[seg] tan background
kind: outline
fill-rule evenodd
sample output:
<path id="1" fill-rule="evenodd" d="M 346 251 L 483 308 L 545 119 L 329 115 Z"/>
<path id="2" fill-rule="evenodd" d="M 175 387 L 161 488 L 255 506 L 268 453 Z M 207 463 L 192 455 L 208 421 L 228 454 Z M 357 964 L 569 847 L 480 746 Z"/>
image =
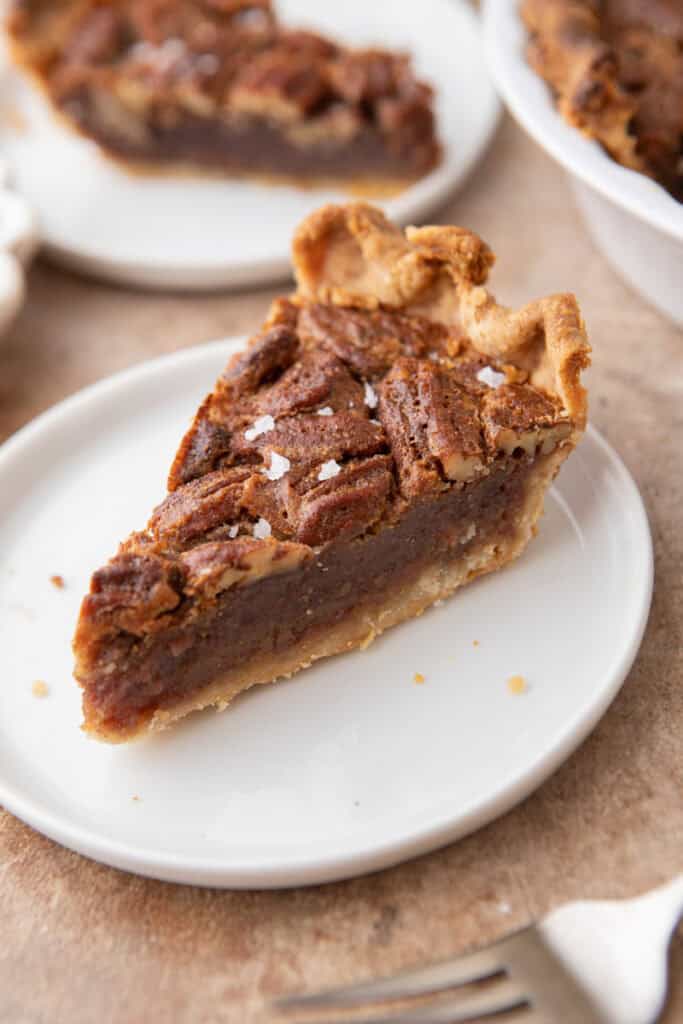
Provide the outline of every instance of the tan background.
<path id="1" fill-rule="evenodd" d="M 507 120 L 482 165 L 438 220 L 463 224 L 480 232 L 500 254 L 493 282 L 500 299 L 512 303 L 557 290 L 574 290 L 580 299 L 595 352 L 591 374 L 592 420 L 619 450 L 639 485 L 649 511 L 656 552 L 656 586 L 652 614 L 641 653 L 619 697 L 589 740 L 548 783 L 516 810 L 475 835 L 444 850 L 372 877 L 312 889 L 271 893 L 216 892 L 148 881 L 99 866 L 54 845 L 0 809 L 0 1023 L 5 1024 L 134 1024 L 269 1021 L 266 1001 L 278 992 L 342 982 L 462 951 L 471 944 L 490 941 L 572 897 L 633 895 L 683 870 L 683 688 L 680 634 L 683 609 L 681 415 L 683 336 L 619 281 L 589 241 L 562 173 Z M 187 298 L 136 293 L 99 285 L 39 264 L 31 272 L 29 301 L 9 339 L 0 346 L 0 441 L 49 405 L 90 382 L 150 356 L 257 327 L 272 292 Z M 677 980 L 665 1022 L 683 1021 L 683 941 L 679 934 L 672 947 L 671 969 Z"/>

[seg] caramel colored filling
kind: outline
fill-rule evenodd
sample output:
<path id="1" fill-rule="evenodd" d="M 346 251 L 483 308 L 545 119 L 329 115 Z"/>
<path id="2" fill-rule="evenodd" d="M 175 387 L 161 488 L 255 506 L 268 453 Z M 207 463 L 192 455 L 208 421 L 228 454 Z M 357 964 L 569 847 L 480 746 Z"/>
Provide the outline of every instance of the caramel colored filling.
<path id="1" fill-rule="evenodd" d="M 235 174 L 291 176 L 301 180 L 370 178 L 411 179 L 429 170 L 438 162 L 438 147 L 429 130 L 421 145 L 414 145 L 399 152 L 392 151 L 380 131 L 370 125 L 362 127 L 350 138 L 327 135 L 299 145 L 275 124 L 257 116 L 230 121 L 178 112 L 171 124 L 140 122 L 140 131 L 131 130 L 137 119 L 130 111 L 112 109 L 111 101 L 106 108 L 94 101 L 92 93 L 84 92 L 65 103 L 64 109 L 82 131 L 116 157 L 151 163 L 185 163 Z"/>
<path id="2" fill-rule="evenodd" d="M 532 474 L 548 456 L 529 459 L 523 456 L 503 458 L 482 481 L 451 489 L 411 506 L 396 524 L 350 542 L 334 543 L 292 572 L 268 576 L 253 583 L 224 591 L 211 603 L 194 609 L 190 598 L 175 613 L 179 622 L 142 640 L 124 632 L 109 642 L 84 681 L 84 709 L 88 725 L 122 733 L 136 733 L 158 710 L 171 708 L 207 687 L 215 678 L 264 654 L 282 652 L 309 635 L 335 625 L 363 605 L 373 608 L 384 604 L 394 589 L 408 584 L 430 565 L 454 563 L 472 552 L 515 535 L 517 517 Z"/>

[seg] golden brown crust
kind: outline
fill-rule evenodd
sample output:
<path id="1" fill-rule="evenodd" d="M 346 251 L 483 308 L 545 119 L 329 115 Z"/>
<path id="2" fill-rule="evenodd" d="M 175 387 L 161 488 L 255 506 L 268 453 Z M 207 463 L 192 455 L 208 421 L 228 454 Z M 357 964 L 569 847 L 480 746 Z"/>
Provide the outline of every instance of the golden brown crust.
<path id="1" fill-rule="evenodd" d="M 552 87 L 559 111 L 568 122 L 602 144 L 615 161 L 655 178 L 677 198 L 683 200 L 683 173 L 681 166 L 683 127 L 683 7 L 678 0 L 610 0 L 601 4 L 591 0 L 523 0 L 519 9 L 531 36 L 527 51 L 529 63 Z"/>
<path id="2" fill-rule="evenodd" d="M 589 362 L 590 352 L 584 324 L 574 295 L 564 294 L 536 300 L 514 311 L 498 304 L 483 286 L 495 257 L 478 235 L 458 227 L 395 228 L 378 209 L 362 203 L 343 206 L 325 206 L 305 220 L 295 235 L 293 253 L 299 300 L 372 309 L 378 306 L 418 314 L 462 332 L 480 352 L 502 362 L 514 364 L 528 371 L 532 383 L 557 397 L 580 431 L 586 426 L 587 398 L 579 377 Z"/>

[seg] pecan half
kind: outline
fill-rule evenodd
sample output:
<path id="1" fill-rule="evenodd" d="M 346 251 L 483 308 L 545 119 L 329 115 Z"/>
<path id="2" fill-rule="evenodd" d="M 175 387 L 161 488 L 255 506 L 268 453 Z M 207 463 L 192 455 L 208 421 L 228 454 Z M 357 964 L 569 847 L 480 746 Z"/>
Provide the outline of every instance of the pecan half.
<path id="1" fill-rule="evenodd" d="M 342 411 L 329 416 L 320 416 L 316 414 L 303 414 L 278 420 L 272 429 L 252 439 L 246 438 L 243 432 L 233 438 L 233 450 L 237 456 L 247 457 L 272 450 L 287 458 L 293 463 L 306 464 L 321 463 L 327 460 L 375 454 L 385 446 L 386 440 L 381 426 L 349 411 Z"/>
<path id="2" fill-rule="evenodd" d="M 184 577 L 176 563 L 153 554 L 122 553 L 116 556 L 104 567 L 96 572 L 92 578 L 90 592 L 83 603 L 83 616 L 87 619 L 96 620 L 100 626 L 107 624 L 135 635 L 143 635 L 163 626 L 165 614 L 174 610 L 180 602 Z"/>
<path id="3" fill-rule="evenodd" d="M 441 325 L 420 317 L 382 311 L 369 312 L 313 303 L 305 307 L 300 314 L 299 328 L 302 341 L 328 349 L 341 359 L 360 377 L 376 379 L 384 375 L 401 355 L 424 356 L 430 351 L 444 350 L 448 331 Z"/>
<path id="4" fill-rule="evenodd" d="M 171 467 L 168 480 L 168 490 L 172 491 L 198 477 L 215 470 L 221 460 L 229 453 L 231 434 L 224 423 L 214 421 L 211 417 L 214 397 L 210 394 L 198 410 L 193 423 L 183 439 Z"/>
<path id="5" fill-rule="evenodd" d="M 180 556 L 186 572 L 185 592 L 191 595 L 198 593 L 211 597 L 237 584 L 250 583 L 264 576 L 289 571 L 311 557 L 311 552 L 301 545 L 281 542 L 274 540 L 255 540 L 243 537 L 231 542 L 217 542 L 203 544 Z"/>
<path id="6" fill-rule="evenodd" d="M 532 456 L 538 447 L 546 454 L 570 435 L 573 424 L 561 413 L 559 405 L 536 389 L 524 384 L 507 384 L 489 392 L 483 398 L 481 412 L 486 440 L 491 448 L 510 454 L 519 449 Z"/>
<path id="7" fill-rule="evenodd" d="M 170 549 L 179 549 L 188 545 L 216 528 L 236 520 L 240 514 L 242 491 L 251 471 L 245 468 L 234 468 L 210 473 L 175 490 L 155 509 L 148 526 L 154 537 Z"/>
<path id="8" fill-rule="evenodd" d="M 340 538 L 348 539 L 361 534 L 383 518 L 392 491 L 393 483 L 390 457 L 376 456 L 369 459 L 352 462 L 341 467 L 340 472 L 332 478 L 316 485 L 304 494 L 297 510 L 296 534 L 299 541 L 304 544 L 315 546 Z"/>

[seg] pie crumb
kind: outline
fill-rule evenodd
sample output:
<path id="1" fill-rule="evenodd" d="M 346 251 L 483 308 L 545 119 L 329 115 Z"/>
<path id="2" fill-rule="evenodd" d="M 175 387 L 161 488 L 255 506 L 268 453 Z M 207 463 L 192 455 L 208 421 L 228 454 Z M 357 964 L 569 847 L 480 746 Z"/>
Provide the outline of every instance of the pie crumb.
<path id="1" fill-rule="evenodd" d="M 478 640 L 474 640 L 473 642 L 473 646 L 476 647 L 480 646 L 480 642 Z"/>
<path id="2" fill-rule="evenodd" d="M 420 685 L 425 683 L 425 677 L 422 673 L 416 672 L 414 675 L 413 680 L 415 684 L 420 684 Z"/>
<path id="3" fill-rule="evenodd" d="M 520 675 L 513 675 L 508 680 L 508 688 L 511 693 L 515 695 L 519 695 L 525 693 L 528 687 L 524 678 Z"/>
<path id="4" fill-rule="evenodd" d="M 65 588 L 65 582 L 63 576 L 59 574 L 55 574 L 50 576 L 50 581 L 53 585 L 57 589 L 61 590 Z"/>
<path id="5" fill-rule="evenodd" d="M 371 628 L 364 639 L 362 641 L 359 646 L 360 650 L 364 650 L 368 648 L 375 640 L 376 634 L 375 630 Z"/>
<path id="6" fill-rule="evenodd" d="M 49 693 L 48 685 L 42 680 L 35 680 L 32 685 L 32 693 L 34 697 L 41 698 L 47 697 Z"/>
<path id="7" fill-rule="evenodd" d="M 16 134 L 22 135 L 27 134 L 29 127 L 23 114 L 13 106 L 4 105 L 0 110 L 0 124 L 10 129 Z"/>
<path id="8" fill-rule="evenodd" d="M 131 799 L 132 799 L 133 802 L 138 802 L 140 801 L 140 797 L 137 795 L 133 795 Z"/>

